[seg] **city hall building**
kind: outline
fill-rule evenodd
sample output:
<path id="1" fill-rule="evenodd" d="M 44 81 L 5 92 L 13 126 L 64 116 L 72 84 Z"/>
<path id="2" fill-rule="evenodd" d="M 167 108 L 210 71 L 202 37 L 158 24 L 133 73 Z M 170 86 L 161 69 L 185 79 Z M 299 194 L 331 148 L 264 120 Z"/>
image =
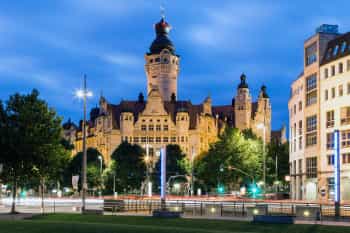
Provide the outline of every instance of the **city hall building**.
<path id="1" fill-rule="evenodd" d="M 304 44 L 304 70 L 291 85 L 291 96 L 289 101 L 290 155 L 291 194 L 293 199 L 302 200 L 320 200 L 325 201 L 334 199 L 334 130 L 340 130 L 340 183 L 342 200 L 350 200 L 350 33 L 343 34 L 339 33 L 337 25 L 322 25 L 316 30 L 316 34 L 306 40 Z"/>
<path id="2" fill-rule="evenodd" d="M 209 145 L 217 140 L 220 133 L 226 127 L 235 127 L 241 130 L 250 128 L 258 137 L 264 137 L 263 129 L 257 125 L 263 125 L 265 129 L 265 139 L 269 143 L 271 135 L 271 104 L 264 85 L 262 87 L 256 102 L 254 102 L 249 90 L 246 76 L 241 74 L 236 93 L 233 99 L 228 101 L 228 105 L 213 106 L 211 97 L 206 97 L 201 104 L 194 104 L 190 101 L 177 99 L 177 89 L 180 67 L 180 57 L 176 53 L 175 48 L 168 35 L 170 26 L 163 17 L 155 26 L 156 37 L 153 41 L 148 52 L 144 55 L 145 61 L 145 70 L 147 81 L 147 100 L 141 92 L 136 100 L 123 100 L 119 103 L 111 103 L 104 96 L 100 96 L 99 106 L 91 110 L 89 119 L 87 123 L 87 147 L 97 148 L 102 154 L 107 164 L 111 159 L 111 155 L 121 142 L 126 141 L 144 146 L 148 145 L 150 155 L 154 155 L 158 149 L 168 144 L 178 144 L 188 157 L 195 156 L 209 149 Z M 73 155 L 82 150 L 82 122 L 77 127 L 73 122 L 69 121 L 63 125 L 65 138 L 71 141 L 74 145 Z M 277 133 L 273 131 L 273 135 L 282 135 Z"/>

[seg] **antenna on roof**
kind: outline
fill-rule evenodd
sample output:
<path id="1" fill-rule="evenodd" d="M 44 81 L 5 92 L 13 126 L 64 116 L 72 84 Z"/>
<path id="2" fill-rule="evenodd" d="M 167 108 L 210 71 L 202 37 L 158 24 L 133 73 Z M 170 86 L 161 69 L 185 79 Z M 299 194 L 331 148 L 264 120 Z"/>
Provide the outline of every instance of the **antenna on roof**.
<path id="1" fill-rule="evenodd" d="M 161 3 L 160 8 L 160 12 L 162 19 L 165 19 L 165 8 L 163 4 L 164 3 Z"/>

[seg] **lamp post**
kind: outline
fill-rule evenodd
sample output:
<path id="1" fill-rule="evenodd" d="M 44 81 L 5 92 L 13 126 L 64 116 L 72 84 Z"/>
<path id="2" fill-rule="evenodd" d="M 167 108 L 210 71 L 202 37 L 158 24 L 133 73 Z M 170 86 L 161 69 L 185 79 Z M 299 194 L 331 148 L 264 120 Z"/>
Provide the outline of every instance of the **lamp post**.
<path id="1" fill-rule="evenodd" d="M 262 123 L 258 124 L 257 127 L 258 129 L 262 129 L 263 131 L 263 174 L 264 188 L 265 193 L 266 191 L 266 152 L 265 154 L 266 146 L 266 126 Z"/>
<path id="2" fill-rule="evenodd" d="M 194 152 L 194 148 L 192 145 L 191 160 L 191 175 L 190 194 L 192 197 L 194 194 L 194 156 L 195 156 Z"/>
<path id="3" fill-rule="evenodd" d="M 77 90 L 75 94 L 77 98 L 82 99 L 83 99 L 83 121 L 82 125 L 83 135 L 83 149 L 82 170 L 82 206 L 81 211 L 84 212 L 86 208 L 86 201 L 87 181 L 87 174 L 86 170 L 87 164 L 87 158 L 86 137 L 86 105 L 87 99 L 88 97 L 92 97 L 92 92 L 87 90 L 86 85 L 86 75 L 84 75 L 83 88 L 84 89 L 81 89 Z"/>
<path id="4" fill-rule="evenodd" d="M 102 181 L 103 181 L 102 177 L 103 163 L 102 165 L 103 159 L 101 155 L 99 155 L 98 158 L 100 162 L 100 183 L 101 181 L 100 186 L 100 197 L 102 193 L 102 187 L 103 185 Z"/>

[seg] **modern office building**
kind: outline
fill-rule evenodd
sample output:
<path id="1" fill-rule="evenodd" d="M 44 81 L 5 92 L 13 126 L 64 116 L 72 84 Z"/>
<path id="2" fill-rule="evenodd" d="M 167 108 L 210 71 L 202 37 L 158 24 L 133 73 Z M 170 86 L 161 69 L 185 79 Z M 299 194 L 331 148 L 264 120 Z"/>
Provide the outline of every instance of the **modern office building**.
<path id="1" fill-rule="evenodd" d="M 298 200 L 331 200 L 333 196 L 334 173 L 333 168 L 334 159 L 333 152 L 333 134 L 335 129 L 341 130 L 341 149 L 342 157 L 341 161 L 342 193 L 342 198 L 346 200 L 350 199 L 349 195 L 350 183 L 348 180 L 348 161 L 346 145 L 346 137 L 350 137 L 347 133 L 347 126 L 346 122 L 347 106 L 350 106 L 350 86 L 348 87 L 350 80 L 350 74 L 347 69 L 350 51 L 350 36 L 348 34 L 339 34 L 337 25 L 321 25 L 313 36 L 307 39 L 304 43 L 304 64 L 303 71 L 291 85 L 291 96 L 288 104 L 289 110 L 290 166 L 291 184 L 291 198 Z M 350 117 L 350 108 L 348 113 Z"/>

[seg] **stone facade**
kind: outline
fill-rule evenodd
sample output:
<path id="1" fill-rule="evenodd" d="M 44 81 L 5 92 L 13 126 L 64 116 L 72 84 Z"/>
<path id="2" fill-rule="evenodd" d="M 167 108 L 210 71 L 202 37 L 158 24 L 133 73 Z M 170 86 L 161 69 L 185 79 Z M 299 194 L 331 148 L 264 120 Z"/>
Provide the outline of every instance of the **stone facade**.
<path id="1" fill-rule="evenodd" d="M 107 164 L 111 159 L 111 155 L 122 141 L 138 144 L 143 147 L 148 148 L 150 155 L 155 155 L 157 150 L 168 144 L 178 144 L 188 156 L 194 156 L 209 150 L 209 145 L 217 140 L 219 134 L 226 127 L 236 127 L 242 130 L 251 128 L 258 136 L 263 137 L 265 127 L 265 139 L 269 143 L 271 134 L 271 107 L 265 86 L 262 86 L 257 102 L 252 101 L 245 75 L 241 75 L 236 95 L 229 105 L 213 106 L 211 97 L 205 98 L 201 104 L 193 104 L 189 101 L 177 100 L 177 81 L 179 69 L 179 56 L 175 54 L 175 49 L 168 36 L 169 26 L 163 18 L 155 27 L 156 31 L 156 38 L 151 45 L 150 50 L 145 56 L 146 63 L 145 68 L 147 79 L 147 101 L 141 92 L 136 101 L 122 101 L 118 104 L 110 103 L 101 95 L 98 107 L 91 110 L 90 118 L 87 124 L 87 147 L 95 147 L 101 152 Z M 78 127 L 70 121 L 64 124 L 64 136 L 75 145 L 74 154 L 82 150 L 82 139 L 81 122 Z M 259 125 L 264 127 L 256 127 Z"/>

